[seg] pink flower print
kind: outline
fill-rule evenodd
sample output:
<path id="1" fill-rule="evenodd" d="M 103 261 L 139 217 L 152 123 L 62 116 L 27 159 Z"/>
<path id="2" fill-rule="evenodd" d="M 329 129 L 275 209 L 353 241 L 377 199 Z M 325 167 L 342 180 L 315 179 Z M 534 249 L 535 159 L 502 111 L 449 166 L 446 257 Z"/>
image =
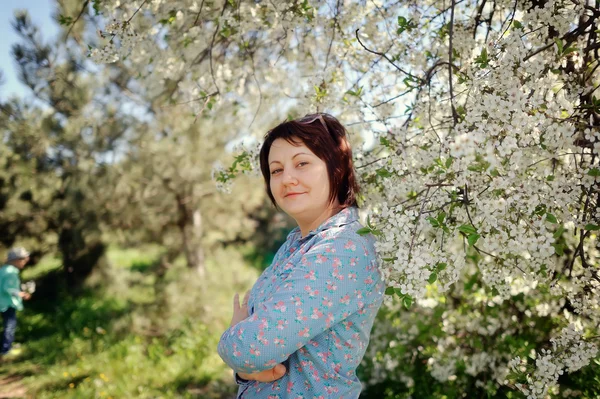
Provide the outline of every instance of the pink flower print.
<path id="1" fill-rule="evenodd" d="M 339 268 L 341 265 L 341 260 L 338 258 L 334 258 L 333 260 L 332 267 L 335 268 Z"/>
<path id="2" fill-rule="evenodd" d="M 274 309 L 279 311 L 283 313 L 284 312 L 286 311 L 286 307 L 284 302 L 283 301 L 279 301 L 274 305 Z"/>
<path id="3" fill-rule="evenodd" d="M 364 254 L 366 258 L 369 254 L 369 251 L 365 248 L 362 249 L 364 249 Z"/>
<path id="4" fill-rule="evenodd" d="M 312 290 L 310 286 L 306 285 L 304 289 L 308 294 L 311 297 L 313 297 L 319 294 L 319 291 L 317 290 Z"/>
<path id="5" fill-rule="evenodd" d="M 356 250 L 356 246 L 353 241 L 349 240 L 344 246 L 345 249 L 350 249 L 348 250 L 354 251 Z"/>
<path id="6" fill-rule="evenodd" d="M 337 285 L 336 285 L 330 281 L 327 281 L 326 284 L 327 290 L 331 292 L 333 292 L 337 290 Z"/>
<path id="7" fill-rule="evenodd" d="M 332 354 L 331 351 L 326 351 L 328 352 L 318 352 L 317 354 L 321 359 L 324 363 L 326 363 L 329 357 Z"/>
<path id="8" fill-rule="evenodd" d="M 312 270 L 304 276 L 304 279 L 306 279 L 314 281 L 316 280 L 315 273 L 315 272 L 316 271 Z"/>
<path id="9" fill-rule="evenodd" d="M 304 327 L 299 333 L 298 331 L 298 336 L 302 337 L 306 337 L 305 338 L 310 336 L 309 331 L 310 333 L 310 328 L 308 327 Z"/>
<path id="10" fill-rule="evenodd" d="M 233 354 L 236 358 L 237 357 L 241 356 L 241 351 L 238 351 L 237 348 L 237 344 L 234 343 L 233 346 L 234 352 L 233 350 Z"/>
<path id="11" fill-rule="evenodd" d="M 268 345 L 269 343 L 268 339 L 264 338 L 265 332 L 261 330 L 259 333 L 257 338 L 259 342 L 260 342 L 264 345 Z"/>
<path id="12" fill-rule="evenodd" d="M 355 290 L 354 293 L 356 297 L 356 298 L 361 299 L 363 298 L 363 295 L 361 290 Z"/>
<path id="13" fill-rule="evenodd" d="M 317 256 L 316 263 L 320 264 L 326 262 L 327 262 L 328 258 L 320 254 L 317 254 Z"/>
<path id="14" fill-rule="evenodd" d="M 291 247 L 289 250 L 289 252 L 290 254 L 295 252 L 296 251 L 296 247 Z"/>
<path id="15" fill-rule="evenodd" d="M 350 266 L 356 266 L 356 264 L 358 260 L 358 258 L 351 258 L 350 261 Z"/>
<path id="16" fill-rule="evenodd" d="M 313 312 L 311 316 L 312 319 L 321 319 L 319 318 L 323 317 L 323 313 L 317 308 L 313 308 Z"/>
<path id="17" fill-rule="evenodd" d="M 259 350 L 255 348 L 255 346 L 251 344 L 250 347 L 250 353 L 255 356 L 260 356 L 260 352 Z"/>
<path id="18" fill-rule="evenodd" d="M 283 330 L 289 324 L 287 319 L 280 319 L 277 321 L 277 326 L 275 327 L 279 330 Z"/>
<path id="19" fill-rule="evenodd" d="M 280 396 L 278 395 L 270 395 L 269 394 L 268 399 L 280 399 Z"/>
<path id="20" fill-rule="evenodd" d="M 274 341 L 273 341 L 276 346 L 280 346 L 281 347 L 285 346 L 285 340 L 281 338 L 275 338 Z"/>
<path id="21" fill-rule="evenodd" d="M 295 306 L 301 306 L 303 302 L 301 297 L 298 296 L 294 296 L 291 298 L 293 302 L 294 301 Z"/>
<path id="22" fill-rule="evenodd" d="M 326 393 L 330 395 L 334 393 L 338 393 L 339 391 L 339 389 L 337 387 L 327 386 L 325 388 Z"/>
<path id="23" fill-rule="evenodd" d="M 335 372 L 338 373 L 340 372 L 341 368 L 341 363 L 334 363 L 336 362 L 333 363 L 334 367 L 333 367 Z"/>
<path id="24" fill-rule="evenodd" d="M 286 388 L 287 393 L 291 393 L 292 387 L 293 389 L 294 383 L 291 381 L 290 380 L 287 384 L 287 390 Z"/>
<path id="25" fill-rule="evenodd" d="M 313 399 L 324 399 L 324 396 L 322 395 L 318 396 L 314 396 Z"/>
<path id="26" fill-rule="evenodd" d="M 352 354 L 348 354 L 348 353 L 344 355 L 344 359 L 348 362 L 352 359 Z"/>
<path id="27" fill-rule="evenodd" d="M 242 339 L 243 338 L 243 334 L 245 330 L 242 328 L 241 328 L 237 331 L 237 335 L 238 339 Z"/>
<path id="28" fill-rule="evenodd" d="M 344 326 L 346 330 L 350 330 L 351 326 L 352 328 L 353 323 L 350 321 L 343 321 L 342 323 Z"/>
<path id="29" fill-rule="evenodd" d="M 352 341 L 353 340 L 349 339 L 344 342 L 344 344 L 345 346 L 352 349 L 354 348 L 354 345 L 352 345 Z"/>
<path id="30" fill-rule="evenodd" d="M 325 250 L 325 252 L 330 253 L 335 253 L 336 251 L 335 247 L 331 246 L 328 246 Z"/>
<path id="31" fill-rule="evenodd" d="M 322 305 L 326 307 L 331 307 L 333 304 L 333 302 L 327 297 L 323 297 Z"/>
<path id="32" fill-rule="evenodd" d="M 293 264 L 289 262 L 285 265 L 285 266 L 283 270 L 285 271 L 290 270 L 293 268 Z"/>
<path id="33" fill-rule="evenodd" d="M 266 318 L 262 318 L 260 323 L 259 325 L 259 329 L 262 330 L 268 328 L 268 322 Z"/>
<path id="34" fill-rule="evenodd" d="M 365 284 L 369 284 L 367 285 L 373 284 L 373 280 L 371 276 L 368 277 L 368 278 L 364 280 Z"/>
<path id="35" fill-rule="evenodd" d="M 302 315 L 303 311 L 302 308 L 297 308 L 296 311 L 296 320 L 302 322 L 307 320 L 307 317 L 306 317 Z"/>
<path id="36" fill-rule="evenodd" d="M 338 280 L 342 281 L 344 280 L 344 276 L 343 275 L 339 273 L 339 269 L 338 268 L 334 268 L 332 275 L 338 279 Z"/>
<path id="37" fill-rule="evenodd" d="M 357 276 L 356 273 L 353 272 L 348 274 L 348 279 L 353 280 L 351 281 L 355 281 L 357 280 Z"/>
<path id="38" fill-rule="evenodd" d="M 310 345 L 314 347 L 318 347 L 319 345 L 316 341 L 310 340 L 309 340 L 307 344 L 308 345 Z"/>
<path id="39" fill-rule="evenodd" d="M 345 296 L 340 299 L 340 303 L 347 305 L 348 305 L 350 301 L 350 297 L 349 294 L 346 294 Z"/>
<path id="40" fill-rule="evenodd" d="M 271 368 L 275 366 L 278 363 L 273 359 L 271 360 L 270 360 L 263 365 L 266 367 L 271 367 Z"/>
<path id="41" fill-rule="evenodd" d="M 329 328 L 330 328 L 331 324 L 334 320 L 334 315 L 333 317 L 332 313 L 329 313 L 326 318 L 326 327 Z"/>
<path id="42" fill-rule="evenodd" d="M 314 380 L 318 382 L 319 381 L 322 379 L 320 378 L 318 370 L 314 369 L 312 373 L 313 375 Z"/>

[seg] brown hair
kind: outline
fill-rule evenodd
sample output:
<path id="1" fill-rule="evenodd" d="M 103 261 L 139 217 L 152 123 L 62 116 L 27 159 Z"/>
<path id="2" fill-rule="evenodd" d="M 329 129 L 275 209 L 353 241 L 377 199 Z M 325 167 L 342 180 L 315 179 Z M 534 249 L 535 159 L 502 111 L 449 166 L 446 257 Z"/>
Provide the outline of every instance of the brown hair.
<path id="1" fill-rule="evenodd" d="M 279 138 L 283 139 L 296 146 L 299 141 L 308 147 L 315 155 L 326 163 L 330 186 L 330 195 L 329 200 L 332 204 L 336 197 L 342 207 L 357 206 L 356 197 L 360 191 L 356 179 L 353 165 L 351 148 L 347 139 L 347 132 L 343 125 L 334 117 L 325 113 L 309 114 L 302 118 L 290 121 L 284 121 L 266 133 L 260 152 L 260 166 L 266 185 L 266 191 L 273 204 L 278 207 L 270 188 L 270 180 L 271 176 L 268 161 L 269 154 L 272 143 Z"/>

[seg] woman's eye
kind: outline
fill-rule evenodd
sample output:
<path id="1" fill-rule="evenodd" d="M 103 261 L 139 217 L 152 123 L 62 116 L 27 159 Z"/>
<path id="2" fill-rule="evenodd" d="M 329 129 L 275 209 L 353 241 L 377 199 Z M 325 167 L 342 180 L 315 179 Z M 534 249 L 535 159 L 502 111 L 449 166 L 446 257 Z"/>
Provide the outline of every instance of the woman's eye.
<path id="1" fill-rule="evenodd" d="M 274 170 L 270 173 L 273 175 L 274 175 L 281 171 L 281 169 L 277 169 L 275 170 Z"/>
<path id="2" fill-rule="evenodd" d="M 303 166 L 308 164 L 308 162 L 301 162 L 297 165 L 299 166 Z"/>

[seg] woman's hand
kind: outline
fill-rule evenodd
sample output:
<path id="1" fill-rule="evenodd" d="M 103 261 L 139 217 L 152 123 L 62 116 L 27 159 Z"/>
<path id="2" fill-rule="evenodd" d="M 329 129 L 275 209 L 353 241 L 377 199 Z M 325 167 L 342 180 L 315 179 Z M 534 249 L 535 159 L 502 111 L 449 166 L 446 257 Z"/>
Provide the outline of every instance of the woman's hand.
<path id="1" fill-rule="evenodd" d="M 239 297 L 238 293 L 235 294 L 233 300 L 233 316 L 229 327 L 233 327 L 241 321 L 245 319 L 249 316 L 248 311 L 248 300 L 250 291 L 247 291 L 240 306 L 239 301 Z"/>
<path id="2" fill-rule="evenodd" d="M 286 367 L 282 364 L 278 364 L 273 369 L 267 370 L 261 372 L 248 374 L 244 373 L 237 373 L 240 378 L 247 380 L 253 380 L 261 382 L 269 382 L 274 381 L 282 377 L 286 372 Z"/>
<path id="3" fill-rule="evenodd" d="M 26 292 L 19 292 L 19 296 L 23 299 L 25 300 L 29 300 L 31 298 L 31 294 L 30 294 Z"/>

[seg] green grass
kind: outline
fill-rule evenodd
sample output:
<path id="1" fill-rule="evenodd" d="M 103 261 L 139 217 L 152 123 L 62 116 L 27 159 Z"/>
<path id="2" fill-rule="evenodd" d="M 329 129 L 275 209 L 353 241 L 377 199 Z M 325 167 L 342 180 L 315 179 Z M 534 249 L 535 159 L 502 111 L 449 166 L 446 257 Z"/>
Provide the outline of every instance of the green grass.
<path id="1" fill-rule="evenodd" d="M 207 257 L 206 278 L 201 281 L 195 271 L 186 269 L 180 259 L 160 277 L 154 271 L 162 252 L 161 248 L 126 249 L 111 248 L 107 254 L 111 266 L 91 278 L 97 282 L 80 297 L 63 297 L 57 302 L 48 302 L 36 297 L 19 316 L 18 341 L 22 342 L 24 353 L 16 362 L 0 364 L 0 376 L 18 376 L 32 398 L 231 398 L 237 389 L 231 378 L 231 372 L 218 356 L 216 348 L 220 336 L 229 324 L 231 301 L 234 292 L 248 289 L 259 273 L 245 264 L 239 251 L 219 250 Z M 28 279 L 56 269 L 56 261 L 45 259 L 26 275 Z"/>

